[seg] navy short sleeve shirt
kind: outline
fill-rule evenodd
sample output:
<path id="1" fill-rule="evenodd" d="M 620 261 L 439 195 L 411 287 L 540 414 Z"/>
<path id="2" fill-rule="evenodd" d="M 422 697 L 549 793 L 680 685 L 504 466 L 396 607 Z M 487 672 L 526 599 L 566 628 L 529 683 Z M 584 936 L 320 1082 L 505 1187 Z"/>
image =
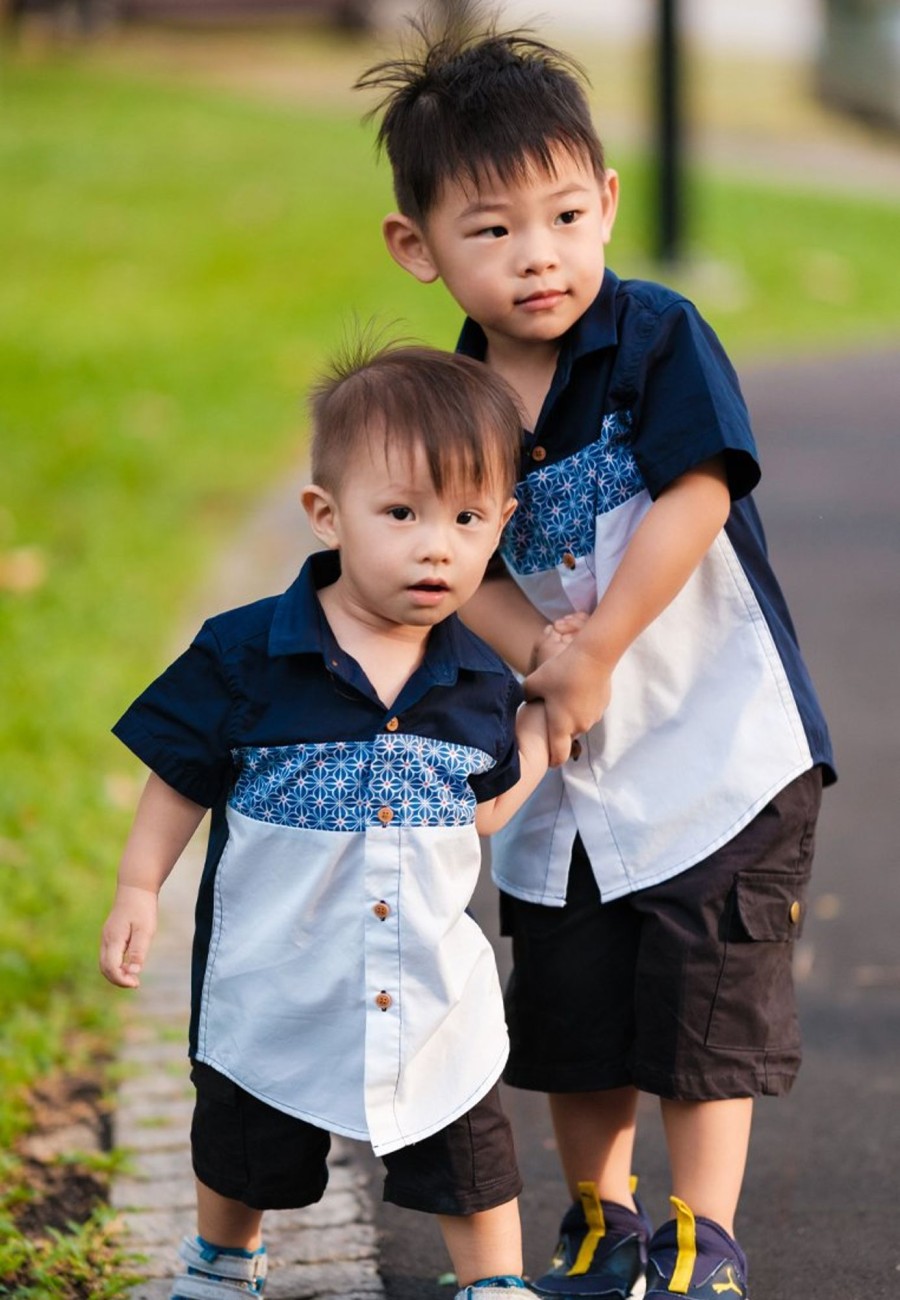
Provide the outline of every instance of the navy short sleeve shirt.
<path id="1" fill-rule="evenodd" d="M 600 723 L 585 735 L 581 760 L 550 771 L 535 794 L 492 842 L 492 867 L 500 887 L 527 901 L 563 906 L 574 837 L 580 834 L 605 901 L 674 876 L 708 856 L 745 826 L 786 784 L 817 763 L 832 777 L 829 734 L 768 556 L 751 493 L 759 478 L 756 448 L 737 377 L 717 337 L 690 302 L 662 285 L 618 278 L 607 270 L 597 299 L 561 341 L 554 377 L 535 428 L 525 432 L 516 508 L 499 547 L 507 571 L 548 621 L 576 612 L 591 614 L 602 600 L 633 537 L 658 497 L 681 476 L 716 456 L 722 458 L 733 500 L 729 521 L 680 592 L 624 653 L 613 674 L 611 701 Z M 486 338 L 477 323 L 466 321 L 459 350 L 483 358 Z"/>

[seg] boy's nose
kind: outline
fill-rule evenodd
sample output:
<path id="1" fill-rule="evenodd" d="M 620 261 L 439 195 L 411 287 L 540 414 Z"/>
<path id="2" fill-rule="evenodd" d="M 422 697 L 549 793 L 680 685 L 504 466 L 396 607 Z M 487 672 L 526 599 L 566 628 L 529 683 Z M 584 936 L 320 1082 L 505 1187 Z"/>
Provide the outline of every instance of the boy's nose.
<path id="1" fill-rule="evenodd" d="M 523 241 L 520 256 L 521 274 L 540 274 L 553 267 L 557 261 L 555 246 L 551 237 L 547 234 L 542 232 L 535 234 Z"/>
<path id="2" fill-rule="evenodd" d="M 446 561 L 451 556 L 451 537 L 449 528 L 437 525 L 426 530 L 420 541 L 420 555 L 423 560 L 438 562 Z"/>

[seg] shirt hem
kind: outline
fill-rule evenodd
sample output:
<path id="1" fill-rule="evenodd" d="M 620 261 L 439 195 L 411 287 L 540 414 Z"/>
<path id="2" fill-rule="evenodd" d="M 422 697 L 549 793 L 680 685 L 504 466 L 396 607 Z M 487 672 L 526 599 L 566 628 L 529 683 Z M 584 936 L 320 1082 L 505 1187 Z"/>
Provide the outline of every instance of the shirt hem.
<path id="1" fill-rule="evenodd" d="M 622 884 L 605 886 L 595 875 L 602 902 L 610 902 L 673 878 L 708 858 L 745 828 L 753 819 L 776 795 L 793 781 L 821 762 L 810 757 L 771 785 L 728 829 L 699 850 L 678 863 L 636 880 L 629 880 Z M 516 884 L 492 868 L 492 879 L 499 889 L 518 900 L 543 906 L 562 908 L 566 902 L 566 895 L 553 894 Z M 574 824 L 572 842 L 580 829 Z"/>
<path id="2" fill-rule="evenodd" d="M 413 1132 L 382 1142 L 373 1141 L 369 1128 L 359 1129 L 297 1107 L 289 1107 L 261 1090 L 250 1086 L 231 1069 L 210 1055 L 198 1050 L 194 1058 L 219 1072 L 256 1099 L 273 1108 L 305 1122 L 318 1129 L 349 1139 L 369 1143 L 376 1157 L 384 1155 L 420 1141 L 440 1131 L 459 1118 L 480 1101 L 501 1077 L 509 1054 L 508 1043 L 485 1077 L 462 1102 L 441 1118 Z"/>

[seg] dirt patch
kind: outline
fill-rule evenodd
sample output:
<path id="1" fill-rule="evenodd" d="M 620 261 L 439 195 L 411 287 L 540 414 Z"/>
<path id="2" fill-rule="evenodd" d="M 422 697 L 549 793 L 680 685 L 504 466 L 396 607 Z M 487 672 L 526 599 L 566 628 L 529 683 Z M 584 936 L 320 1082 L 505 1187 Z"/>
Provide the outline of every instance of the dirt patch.
<path id="1" fill-rule="evenodd" d="M 22 1162 L 25 1181 L 31 1193 L 30 1199 L 14 1209 L 15 1222 L 22 1234 L 31 1238 L 44 1237 L 49 1229 L 64 1230 L 67 1224 L 85 1222 L 96 1208 L 107 1200 L 109 1190 L 108 1177 L 92 1167 L 92 1160 L 111 1148 L 111 1120 L 99 1072 L 95 1074 L 59 1075 L 43 1080 L 28 1097 L 33 1119 L 32 1129 L 16 1143 L 16 1152 Z"/>

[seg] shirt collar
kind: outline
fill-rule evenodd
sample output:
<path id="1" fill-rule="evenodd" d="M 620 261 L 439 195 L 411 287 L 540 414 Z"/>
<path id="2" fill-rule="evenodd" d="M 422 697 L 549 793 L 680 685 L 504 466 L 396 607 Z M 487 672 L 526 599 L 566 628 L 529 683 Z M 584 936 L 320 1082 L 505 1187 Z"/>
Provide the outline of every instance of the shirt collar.
<path id="1" fill-rule="evenodd" d="M 270 656 L 310 653 L 326 655 L 330 652 L 333 639 L 317 596 L 318 589 L 334 582 L 341 572 L 338 552 L 322 551 L 310 555 L 292 584 L 277 600 L 269 636 L 268 649 Z"/>
<path id="2" fill-rule="evenodd" d="M 270 656 L 317 653 L 349 680 L 359 672 L 347 669 L 356 663 L 341 650 L 333 635 L 317 596 L 317 590 L 337 580 L 340 574 L 340 559 L 338 551 L 319 551 L 309 556 L 295 581 L 277 600 L 269 636 L 268 649 Z M 503 665 L 488 647 L 464 626 L 455 613 L 434 626 L 429 635 L 425 658 L 414 679 L 424 672 L 434 685 L 452 685 L 456 680 L 460 669 L 504 673 Z"/>

